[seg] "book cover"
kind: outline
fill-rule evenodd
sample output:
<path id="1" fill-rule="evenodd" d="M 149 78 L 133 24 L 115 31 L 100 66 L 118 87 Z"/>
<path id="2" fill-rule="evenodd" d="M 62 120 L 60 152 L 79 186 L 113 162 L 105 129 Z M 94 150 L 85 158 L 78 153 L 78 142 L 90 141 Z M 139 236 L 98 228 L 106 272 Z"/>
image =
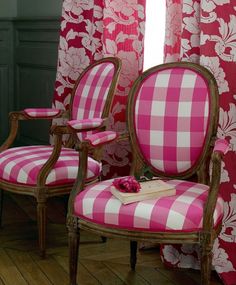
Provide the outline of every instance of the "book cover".
<path id="1" fill-rule="evenodd" d="M 156 180 L 151 180 L 143 182 L 140 182 L 141 188 L 139 192 L 135 193 L 131 193 L 121 192 L 118 190 L 113 186 L 111 188 L 111 193 L 117 198 L 124 204 L 127 204 L 140 201 L 149 199 L 153 199 L 161 197 L 175 195 L 176 193 L 176 189 L 171 185 L 170 185 L 164 181 L 155 179 Z"/>

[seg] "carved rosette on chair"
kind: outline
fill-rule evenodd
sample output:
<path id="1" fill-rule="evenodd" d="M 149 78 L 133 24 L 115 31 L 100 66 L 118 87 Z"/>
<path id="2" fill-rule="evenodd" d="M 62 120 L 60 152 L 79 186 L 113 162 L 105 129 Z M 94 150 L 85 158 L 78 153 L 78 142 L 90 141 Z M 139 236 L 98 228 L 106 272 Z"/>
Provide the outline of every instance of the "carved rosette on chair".
<path id="1" fill-rule="evenodd" d="M 202 285 L 208 285 L 210 280 L 211 258 L 212 245 L 221 228 L 221 222 L 223 214 L 223 202 L 218 193 L 220 180 L 221 160 L 228 147 L 228 143 L 223 140 L 216 140 L 216 134 L 218 119 L 218 91 L 215 79 L 209 71 L 195 63 L 177 63 L 165 64 L 154 67 L 141 74 L 134 83 L 129 94 L 127 113 L 128 135 L 132 147 L 133 157 L 131 175 L 138 177 L 143 174 L 143 171 L 149 169 L 150 174 L 164 180 L 176 189 L 175 195 L 142 201 L 124 205 L 110 193 L 114 179 L 92 183 L 92 185 L 85 185 L 86 171 L 88 156 L 88 149 L 95 145 L 92 138 L 88 135 L 80 144 L 81 160 L 77 181 L 70 195 L 67 223 L 69 232 L 70 272 L 70 285 L 76 285 L 76 280 L 80 229 L 84 229 L 105 237 L 112 237 L 129 239 L 131 243 L 131 256 L 130 260 L 131 268 L 135 268 L 136 261 L 137 241 L 181 244 L 186 243 L 199 244 L 201 248 L 201 267 Z M 209 165 L 212 169 L 209 176 Z"/>
<path id="2" fill-rule="evenodd" d="M 116 137 L 116 133 L 106 130 L 107 121 L 118 80 L 121 68 L 121 62 L 118 58 L 112 57 L 108 57 L 100 60 L 90 65 L 79 77 L 74 86 L 71 98 L 70 109 L 68 113 L 62 111 L 57 109 L 25 109 L 24 111 L 12 112 L 10 116 L 11 130 L 9 136 L 5 142 L 0 148 L 0 189 L 11 192 L 19 194 L 30 195 L 36 198 L 37 204 L 37 213 L 39 237 L 39 245 L 41 257 L 45 257 L 46 213 L 46 202 L 48 198 L 55 196 L 69 194 L 77 177 L 78 167 L 81 159 L 76 148 L 82 138 L 89 133 L 98 136 L 100 131 L 112 140 Z M 55 141 L 55 146 L 26 146 L 9 148 L 16 137 L 19 121 L 24 120 L 49 119 L 59 118 L 65 116 L 69 119 L 67 126 L 53 126 L 51 131 L 54 136 Z M 98 179 L 101 169 L 100 155 L 101 149 L 89 154 L 84 183 L 89 183 Z M 68 141 L 64 146 L 62 143 L 62 135 L 68 134 Z"/>

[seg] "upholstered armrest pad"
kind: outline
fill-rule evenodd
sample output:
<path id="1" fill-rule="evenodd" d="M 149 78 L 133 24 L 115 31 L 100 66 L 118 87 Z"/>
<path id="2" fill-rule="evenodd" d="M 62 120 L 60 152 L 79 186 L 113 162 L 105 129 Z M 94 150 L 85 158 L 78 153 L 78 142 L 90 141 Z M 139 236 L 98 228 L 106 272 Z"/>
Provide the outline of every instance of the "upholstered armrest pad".
<path id="1" fill-rule="evenodd" d="M 94 134 L 89 135 L 83 140 L 89 141 L 92 146 L 96 146 L 104 144 L 110 142 L 114 140 L 118 137 L 118 134 L 116 132 L 112 131 L 103 131 L 105 132 L 101 132 Z"/>
<path id="2" fill-rule="evenodd" d="M 68 126 L 74 130 L 74 131 L 78 131 L 92 129 L 97 128 L 103 125 L 104 119 L 100 118 L 95 118 L 93 119 L 89 119 L 75 120 L 71 120 L 67 122 Z"/>
<path id="3" fill-rule="evenodd" d="M 215 143 L 214 150 L 212 151 L 218 151 L 224 154 L 226 154 L 228 152 L 229 148 L 229 143 L 224 139 L 217 139 Z"/>
<path id="4" fill-rule="evenodd" d="M 49 108 L 26 108 L 28 109 L 24 109 L 24 111 L 25 115 L 31 118 L 54 118 L 59 116 L 63 111 L 59 109 Z"/>

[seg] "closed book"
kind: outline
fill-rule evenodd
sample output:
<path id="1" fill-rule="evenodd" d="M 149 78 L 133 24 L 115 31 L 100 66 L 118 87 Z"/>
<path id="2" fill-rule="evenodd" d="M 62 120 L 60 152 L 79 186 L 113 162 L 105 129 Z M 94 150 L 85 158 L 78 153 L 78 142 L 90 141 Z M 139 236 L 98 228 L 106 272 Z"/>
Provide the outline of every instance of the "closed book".
<path id="1" fill-rule="evenodd" d="M 140 182 L 141 188 L 139 192 L 133 193 L 121 192 L 118 190 L 113 186 L 111 188 L 111 193 L 117 198 L 124 204 L 127 204 L 144 200 L 160 198 L 161 197 L 175 195 L 176 193 L 176 189 L 171 185 L 161 180 L 153 179 L 155 180 L 144 181 L 146 182 Z"/>

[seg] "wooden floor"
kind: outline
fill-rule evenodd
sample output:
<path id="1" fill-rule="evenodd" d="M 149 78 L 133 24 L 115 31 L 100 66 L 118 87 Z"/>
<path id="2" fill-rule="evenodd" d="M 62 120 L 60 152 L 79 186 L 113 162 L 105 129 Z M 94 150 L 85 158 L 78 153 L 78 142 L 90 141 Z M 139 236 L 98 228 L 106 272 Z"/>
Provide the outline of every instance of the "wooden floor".
<path id="1" fill-rule="evenodd" d="M 3 215 L 3 227 L 0 231 L 0 285 L 23 285 L 27 284 L 32 285 L 68 285 L 68 261 L 67 238 L 65 226 L 65 216 L 64 205 L 62 199 L 53 199 L 49 202 L 48 211 L 48 250 L 47 258 L 43 260 L 39 258 L 37 250 L 37 232 L 35 214 L 35 205 L 34 200 L 29 197 L 17 195 L 10 195 L 5 195 Z M 200 284 L 200 276 L 198 271 L 188 270 L 170 270 L 164 267 L 160 260 L 157 248 L 153 249 L 139 251 L 136 272 L 129 271 L 129 243 L 125 241 L 109 240 L 105 243 L 101 242 L 99 237 L 82 233 L 79 270 L 78 279 L 78 284 L 83 285 L 95 285 L 99 284 L 108 285 L 119 285 L 123 284 L 142 285 L 148 284 L 157 285 L 195 285 Z M 213 272 L 211 285 L 218 285 L 222 284 L 217 275 Z"/>

